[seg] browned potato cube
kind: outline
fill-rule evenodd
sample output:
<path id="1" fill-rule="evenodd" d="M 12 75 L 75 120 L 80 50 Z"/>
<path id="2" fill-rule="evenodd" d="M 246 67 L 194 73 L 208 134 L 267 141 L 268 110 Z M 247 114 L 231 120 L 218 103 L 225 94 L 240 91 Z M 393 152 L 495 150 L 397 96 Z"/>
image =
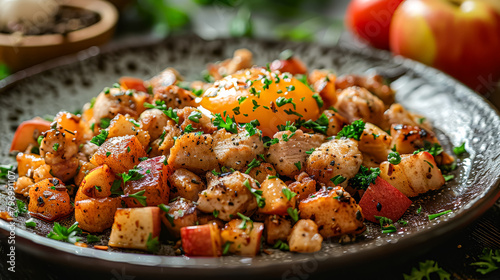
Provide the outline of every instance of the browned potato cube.
<path id="1" fill-rule="evenodd" d="M 74 181 L 77 186 L 79 186 L 83 180 L 86 175 L 92 170 L 97 167 L 93 164 L 89 162 L 83 161 L 80 160 L 80 168 L 76 176 L 74 177 Z"/>
<path id="2" fill-rule="evenodd" d="M 221 232 L 222 244 L 226 244 L 226 242 L 230 242 L 229 252 L 245 256 L 253 256 L 257 255 L 260 251 L 260 246 L 262 233 L 264 228 L 264 224 L 257 222 L 251 222 L 247 221 L 244 229 L 240 228 L 244 220 L 238 219 L 234 219 L 227 223 L 225 227 Z"/>
<path id="3" fill-rule="evenodd" d="M 168 179 L 170 183 L 170 199 L 173 199 L 177 197 L 181 197 L 193 201 L 197 201 L 199 193 L 206 188 L 205 184 L 199 176 L 190 171 L 186 169 L 176 169 L 173 173 Z"/>
<path id="4" fill-rule="evenodd" d="M 118 137 L 114 137 L 107 140 L 103 143 L 92 157 L 90 161 L 93 165 L 100 166 L 106 163 L 115 174 L 123 173 L 136 166 L 139 162 L 139 158 L 146 156 L 146 153 L 140 141 L 134 136 L 122 136 Z"/>
<path id="5" fill-rule="evenodd" d="M 292 230 L 292 225 L 290 220 L 288 220 L 282 216 L 276 215 L 270 215 L 265 219 L 264 228 L 265 230 L 266 242 L 271 245 L 275 244 L 279 240 L 286 241 Z"/>
<path id="6" fill-rule="evenodd" d="M 114 220 L 114 216 L 116 211 L 121 205 L 121 199 L 118 197 L 114 198 L 93 198 L 82 200 L 75 202 L 75 218 L 78 223 L 80 228 L 86 231 L 91 232 L 101 232 L 108 228 L 112 226 Z"/>
<path id="7" fill-rule="evenodd" d="M 65 186 L 58 178 L 51 178 L 49 179 L 45 179 L 31 186 L 29 192 L 30 202 L 28 208 L 30 214 L 46 221 L 54 221 L 67 216 L 74 210 L 71 204 L 69 195 Z"/>
<path id="8" fill-rule="evenodd" d="M 172 202 L 167 205 L 168 213 L 162 212 L 161 214 L 162 222 L 167 228 L 171 235 L 176 238 L 180 238 L 180 229 L 183 227 L 196 225 L 197 219 L 198 219 L 197 214 L 196 206 L 190 201 L 183 198 L 180 198 Z"/>
<path id="9" fill-rule="evenodd" d="M 75 201 L 91 198 L 103 198 L 111 196 L 111 188 L 113 183 L 115 179 L 115 175 L 108 166 L 105 164 L 94 169 L 87 175 L 86 175 L 79 188 L 75 197 Z"/>
<path id="10" fill-rule="evenodd" d="M 147 146 L 150 141 L 150 137 L 149 133 L 141 128 L 139 122 L 136 122 L 134 119 L 125 117 L 124 115 L 119 114 L 111 120 L 109 128 L 108 138 L 112 138 L 114 137 L 132 135 L 136 136 L 139 141 L 143 146 Z M 135 124 L 139 124 L 139 127 L 135 125 Z"/>
<path id="11" fill-rule="evenodd" d="M 288 239 L 289 243 L 289 248 L 291 252 L 309 253 L 319 251 L 321 248 L 323 238 L 318 232 L 318 226 L 312 220 L 306 219 L 300 219 L 294 226 Z"/>
<path id="12" fill-rule="evenodd" d="M 304 172 L 302 172 L 302 173 L 296 176 L 295 177 L 296 181 L 292 183 L 288 186 L 290 190 L 296 193 L 297 193 L 297 200 L 300 201 L 306 198 L 311 194 L 315 192 L 316 192 L 316 181 L 310 178 L 308 174 Z"/>
<path id="13" fill-rule="evenodd" d="M 258 209 L 258 213 L 261 213 L 275 215 L 287 215 L 287 208 L 295 208 L 296 200 L 295 193 L 289 190 L 287 186 L 281 179 L 277 178 L 272 179 L 266 179 L 261 185 L 260 189 L 262 192 L 262 197 L 265 198 L 265 203 L 264 207 Z M 288 193 L 290 197 L 290 200 L 287 198 L 286 193 Z"/>

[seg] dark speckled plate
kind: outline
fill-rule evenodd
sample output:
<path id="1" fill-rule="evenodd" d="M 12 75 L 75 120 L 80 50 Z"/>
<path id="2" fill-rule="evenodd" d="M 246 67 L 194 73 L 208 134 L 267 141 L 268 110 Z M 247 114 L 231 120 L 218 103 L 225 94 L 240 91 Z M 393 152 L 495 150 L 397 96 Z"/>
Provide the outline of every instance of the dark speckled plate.
<path id="1" fill-rule="evenodd" d="M 420 113 L 432 121 L 445 148 L 449 152 L 452 147 L 466 141 L 467 156 L 459 159 L 458 169 L 452 173 L 457 177 L 439 191 L 427 194 L 414 201 L 404 217 L 410 223 L 393 234 L 381 234 L 380 227 L 369 224 L 366 232 L 354 243 L 341 245 L 336 242 L 326 242 L 321 251 L 313 254 L 296 254 L 270 250 L 271 254 L 248 258 L 234 256 L 219 258 L 192 258 L 106 251 L 78 247 L 43 237 L 50 227 L 42 223 L 36 233 L 25 228 L 22 219 L 16 222 L 19 247 L 51 261 L 63 262 L 67 266 L 106 272 L 126 267 L 128 275 L 155 276 L 175 275 L 192 276 L 277 276 L 287 279 L 297 271 L 310 274 L 327 269 L 339 269 L 393 257 L 401 257 L 411 250 L 416 253 L 428 247 L 475 220 L 499 198 L 500 150 L 500 119 L 498 113 L 483 99 L 464 86 L 440 72 L 412 61 L 392 56 L 388 53 L 370 50 L 358 51 L 343 47 L 323 47 L 315 45 L 255 40 L 226 40 L 206 41 L 193 37 L 181 37 L 159 43 L 102 51 L 96 48 L 80 53 L 77 57 L 64 59 L 40 68 L 35 68 L 0 82 L 0 163 L 14 163 L 14 159 L 8 156 L 8 151 L 15 128 L 21 122 L 38 115 L 54 114 L 62 109 L 78 110 L 104 87 L 108 86 L 124 75 L 148 78 L 166 67 L 174 67 L 189 80 L 200 78 L 200 72 L 207 63 L 230 57 L 235 49 L 245 47 L 253 51 L 256 64 L 262 65 L 277 57 L 280 51 L 290 48 L 311 68 L 329 68 L 340 74 L 375 71 L 387 77 L 397 91 L 397 100 L 410 110 Z M 453 210 L 451 214 L 429 221 L 426 216 L 444 210 Z M 0 220 L 1 233 L 7 234 L 9 224 Z M 1 195 L 0 208 L 5 208 L 5 194 Z M 423 210 L 419 216 L 415 214 L 420 204 Z"/>

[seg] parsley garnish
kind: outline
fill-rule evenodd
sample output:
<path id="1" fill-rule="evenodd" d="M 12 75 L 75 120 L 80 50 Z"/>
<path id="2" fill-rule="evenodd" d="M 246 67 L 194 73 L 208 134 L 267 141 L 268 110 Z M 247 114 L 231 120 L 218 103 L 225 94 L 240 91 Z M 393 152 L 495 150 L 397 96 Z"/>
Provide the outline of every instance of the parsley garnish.
<path id="1" fill-rule="evenodd" d="M 422 210 L 422 205 L 419 205 L 419 207 L 416 212 L 418 214 L 420 214 Z"/>
<path id="2" fill-rule="evenodd" d="M 222 255 L 227 255 L 229 252 L 230 247 L 233 242 L 229 241 L 226 241 L 224 245 L 223 244 L 223 248 Z"/>
<path id="3" fill-rule="evenodd" d="M 96 97 L 93 97 L 90 102 L 90 108 L 93 108 L 95 104 L 96 100 Z"/>
<path id="4" fill-rule="evenodd" d="M 465 142 L 463 142 L 460 146 L 456 147 L 453 148 L 453 152 L 458 156 L 463 155 L 461 154 L 466 153 L 465 146 Z"/>
<path id="5" fill-rule="evenodd" d="M 311 155 L 315 150 L 315 148 L 311 148 L 310 150 L 305 152 L 307 155 Z"/>
<path id="6" fill-rule="evenodd" d="M 428 215 L 428 219 L 431 220 L 443 215 L 447 214 L 452 212 L 452 210 L 448 210 L 434 214 Z"/>
<path id="7" fill-rule="evenodd" d="M 316 101 L 317 104 L 320 109 L 323 107 L 324 103 L 324 102 L 321 97 L 318 93 L 313 94 L 312 96 Z"/>
<path id="8" fill-rule="evenodd" d="M 443 174 L 443 178 L 445 179 L 445 182 L 447 182 L 453 179 L 454 179 L 454 175 L 450 174 Z"/>
<path id="9" fill-rule="evenodd" d="M 438 263 L 432 260 L 428 260 L 424 262 L 419 262 L 419 268 L 413 267 L 410 275 L 404 274 L 403 273 L 404 279 L 405 280 L 412 280 L 419 279 L 417 280 L 428 279 L 432 279 L 431 276 L 435 273 L 436 273 L 440 280 L 449 280 L 451 275 L 447 272 L 438 266 Z"/>
<path id="10" fill-rule="evenodd" d="M 215 126 L 219 129 L 223 129 L 222 128 L 226 129 L 226 131 L 236 134 L 238 132 L 237 129 L 237 125 L 236 121 L 228 116 L 227 115 L 226 120 L 224 120 L 220 113 L 216 113 L 215 116 L 215 117 L 212 122 L 214 126 Z"/>
<path id="11" fill-rule="evenodd" d="M 304 122 L 300 125 L 306 128 L 311 129 L 315 132 L 326 134 L 329 124 L 329 120 L 327 116 L 323 113 L 316 121 L 309 120 L 305 122 Z"/>
<path id="12" fill-rule="evenodd" d="M 105 130 L 101 130 L 99 135 L 93 137 L 90 142 L 98 146 L 100 146 L 105 142 L 109 132 Z"/>
<path id="13" fill-rule="evenodd" d="M 41 135 L 40 136 L 39 135 L 37 139 L 38 145 L 41 145 L 42 142 L 44 137 L 45 136 Z"/>
<path id="14" fill-rule="evenodd" d="M 292 104 L 294 108 L 295 109 L 296 109 L 296 105 L 293 101 L 293 98 L 290 98 L 278 97 L 275 102 L 278 107 L 281 107 L 287 104 Z"/>
<path id="15" fill-rule="evenodd" d="M 336 175 L 336 176 L 330 179 L 330 181 L 332 181 L 335 186 L 339 185 L 345 181 L 347 179 L 341 175 Z"/>
<path id="16" fill-rule="evenodd" d="M 253 159 L 252 160 L 248 166 L 248 168 L 245 172 L 245 174 L 249 174 L 254 167 L 256 167 L 260 166 L 261 162 L 258 160 L 256 160 L 255 158 Z"/>
<path id="17" fill-rule="evenodd" d="M 370 184 L 374 183 L 376 179 L 380 174 L 380 172 L 381 172 L 379 168 L 372 168 L 368 169 L 368 168 L 362 165 L 361 166 L 359 171 L 353 178 L 349 179 L 349 185 L 355 188 L 363 189 L 367 189 L 368 188 Z"/>
<path id="18" fill-rule="evenodd" d="M 184 128 L 184 133 L 190 133 L 194 131 L 196 129 L 190 124 L 188 125 Z"/>
<path id="19" fill-rule="evenodd" d="M 291 218 L 292 218 L 294 222 L 297 222 L 299 219 L 298 210 L 290 207 L 287 210 L 287 212 Z"/>
<path id="20" fill-rule="evenodd" d="M 284 194 L 288 201 L 292 201 L 290 200 L 297 195 L 297 193 L 293 192 L 287 188 L 285 187 L 283 188 L 282 189 L 282 193 Z"/>
<path id="21" fill-rule="evenodd" d="M 28 227 L 36 228 L 37 226 L 37 225 L 33 218 L 31 218 L 25 221 L 25 226 Z"/>
<path id="22" fill-rule="evenodd" d="M 167 108 L 164 101 L 158 101 L 159 100 L 155 101 L 155 103 L 157 105 L 152 105 L 152 104 L 145 102 L 143 107 L 156 109 L 160 110 L 166 115 L 173 120 L 178 124 L 179 122 L 179 118 L 172 108 Z"/>
<path id="23" fill-rule="evenodd" d="M 174 221 L 174 217 L 173 216 L 169 214 L 170 208 L 171 207 L 164 205 L 166 204 L 159 204 L 158 206 L 164 213 L 165 211 L 165 216 L 173 228 L 174 227 L 175 227 Z"/>
<path id="24" fill-rule="evenodd" d="M 287 91 L 294 91 L 295 90 L 295 86 L 291 85 L 286 87 Z"/>
<path id="25" fill-rule="evenodd" d="M 244 215 L 239 212 L 236 214 L 244 221 L 239 225 L 239 229 L 246 229 L 247 227 L 247 222 L 251 223 L 251 229 L 253 229 L 253 221 L 248 217 Z"/>
<path id="26" fill-rule="evenodd" d="M 100 241 L 100 237 L 90 234 L 89 233 L 86 237 L 87 239 L 87 243 L 94 243 Z"/>
<path id="27" fill-rule="evenodd" d="M 258 104 L 256 100 L 252 100 L 252 102 L 254 106 L 253 107 L 253 111 L 254 111 L 259 107 L 261 106 L 259 105 Z"/>
<path id="28" fill-rule="evenodd" d="M 196 123 L 199 123 L 199 120 L 202 116 L 201 112 L 197 111 L 192 111 L 188 118 L 188 119 Z"/>
<path id="29" fill-rule="evenodd" d="M 295 115 L 299 117 L 303 117 L 304 116 L 298 113 L 298 112 L 291 110 L 293 109 L 286 110 L 285 108 L 284 112 L 289 115 Z"/>
<path id="30" fill-rule="evenodd" d="M 218 218 L 219 214 L 219 211 L 217 210 L 213 210 L 213 213 L 212 213 L 215 218 Z"/>
<path id="31" fill-rule="evenodd" d="M 297 168 L 299 171 L 303 168 L 302 167 L 301 161 L 297 161 L 299 162 L 295 162 L 294 164 Z"/>
<path id="32" fill-rule="evenodd" d="M 493 271 L 497 270 L 498 268 L 497 264 L 500 263 L 500 250 L 491 250 L 493 249 L 484 248 L 482 252 L 482 255 L 478 258 L 483 261 L 471 263 L 470 265 L 474 266 L 478 266 L 481 268 L 477 268 L 476 271 L 484 275 Z"/>
<path id="33" fill-rule="evenodd" d="M 146 243 L 147 249 L 147 251 L 155 253 L 153 252 L 155 252 L 159 251 L 160 245 L 158 238 L 159 237 L 156 237 L 152 238 L 152 234 L 150 232 L 148 238 L 148 239 Z"/>
<path id="34" fill-rule="evenodd" d="M 397 152 L 390 152 L 387 158 L 390 164 L 396 165 L 400 163 L 401 161 L 401 157 L 399 153 Z"/>
<path id="35" fill-rule="evenodd" d="M 121 189 L 120 191 L 121 185 L 121 181 L 119 180 L 114 180 L 114 181 L 111 187 L 111 193 L 117 195 L 123 195 L 123 191 Z"/>
<path id="36" fill-rule="evenodd" d="M 248 98 L 244 96 L 241 96 L 237 98 L 238 101 L 241 106 L 242 101 L 243 102 Z"/>
<path id="37" fill-rule="evenodd" d="M 135 127 L 140 127 L 140 123 L 139 123 L 133 119 L 129 119 L 128 121 L 132 123 Z M 101 120 L 101 125 L 102 123 L 102 118 Z"/>
<path id="38" fill-rule="evenodd" d="M 18 199 L 16 199 L 16 203 L 17 209 L 14 213 L 14 216 L 17 217 L 19 216 L 19 214 L 23 215 L 27 213 L 28 211 L 28 210 L 25 203 L 22 201 Z"/>
<path id="39" fill-rule="evenodd" d="M 53 146 L 53 150 L 56 151 L 57 151 L 60 145 L 59 143 L 55 143 Z"/>
<path id="40" fill-rule="evenodd" d="M 435 157 L 442 153 L 443 151 L 442 147 L 437 143 L 431 143 L 428 141 L 424 141 L 424 147 L 417 150 L 412 154 L 417 154 L 420 152 L 424 151 L 429 153 L 433 156 Z"/>
<path id="41" fill-rule="evenodd" d="M 359 141 L 365 127 L 365 122 L 361 120 L 357 120 L 348 125 L 344 126 L 342 130 L 337 134 L 336 139 L 340 139 L 342 137 L 351 138 Z"/>
<path id="42" fill-rule="evenodd" d="M 69 243 L 73 243 L 77 242 L 82 239 L 75 234 L 79 234 L 83 231 L 78 227 L 78 222 L 75 222 L 71 227 L 67 228 L 61 225 L 57 222 L 54 222 L 54 225 L 52 231 L 47 234 L 47 237 L 55 240 L 64 241 Z"/>
<path id="43" fill-rule="evenodd" d="M 129 181 L 138 180 L 144 178 L 145 176 L 144 174 L 140 173 L 141 169 L 136 167 L 133 167 L 135 168 L 129 170 L 128 173 L 122 173 L 118 175 L 121 176 L 124 184 Z"/>
<path id="44" fill-rule="evenodd" d="M 145 192 L 145 190 L 141 190 L 143 191 L 135 192 L 137 193 L 127 195 L 127 197 L 131 197 L 136 199 L 141 205 L 146 206 L 147 206 L 147 202 L 146 201 L 147 197 L 146 196 L 142 196 Z"/>
<path id="45" fill-rule="evenodd" d="M 386 217 L 378 216 L 374 216 L 379 222 L 382 229 L 382 233 L 389 233 L 396 232 L 397 230 L 395 226 L 393 225 L 393 221 L 390 219 Z"/>
<path id="46" fill-rule="evenodd" d="M 108 118 L 101 118 L 100 123 L 100 127 L 103 129 L 107 129 L 105 128 L 109 127 L 110 123 L 111 120 Z"/>
<path id="47" fill-rule="evenodd" d="M 260 130 L 256 128 L 256 127 L 260 125 L 259 121 L 258 120 L 254 120 L 250 122 L 245 124 L 244 127 L 247 132 L 248 132 L 249 136 L 252 136 L 259 132 L 260 135 Z"/>
<path id="48" fill-rule="evenodd" d="M 255 189 L 251 187 L 248 179 L 246 179 L 243 184 L 256 198 L 258 207 L 262 209 L 265 205 L 265 199 L 266 198 L 262 197 L 263 192 L 260 190 Z"/>
<path id="49" fill-rule="evenodd" d="M 284 251 L 289 251 L 289 245 L 285 242 L 281 240 L 278 240 L 274 245 L 272 248 L 274 249 L 278 249 Z"/>

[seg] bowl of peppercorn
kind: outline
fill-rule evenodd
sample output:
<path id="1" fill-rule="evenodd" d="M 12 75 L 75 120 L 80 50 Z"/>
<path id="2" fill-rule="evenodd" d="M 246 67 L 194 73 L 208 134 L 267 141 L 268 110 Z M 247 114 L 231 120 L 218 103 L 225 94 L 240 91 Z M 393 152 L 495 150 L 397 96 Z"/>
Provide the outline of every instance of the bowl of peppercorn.
<path id="1" fill-rule="evenodd" d="M 4 63 L 14 72 L 40 63 L 59 56 L 75 53 L 93 46 L 103 45 L 111 39 L 118 19 L 118 13 L 115 7 L 107 1 L 95 0 L 0 0 L 1 9 L 0 14 L 0 63 Z"/>

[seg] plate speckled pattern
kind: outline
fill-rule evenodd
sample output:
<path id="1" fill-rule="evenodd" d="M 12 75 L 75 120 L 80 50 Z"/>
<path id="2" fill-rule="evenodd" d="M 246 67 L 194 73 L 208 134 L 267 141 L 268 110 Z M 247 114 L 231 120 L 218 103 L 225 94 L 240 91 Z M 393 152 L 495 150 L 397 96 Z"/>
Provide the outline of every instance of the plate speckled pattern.
<path id="1" fill-rule="evenodd" d="M 323 47 L 318 45 L 244 39 L 240 40 L 230 39 L 207 41 L 194 37 L 179 37 L 158 43 L 107 50 L 102 52 L 95 48 L 80 53 L 77 57 L 59 61 L 60 64 L 71 63 L 34 74 L 22 74 L 0 82 L 0 160 L 2 164 L 15 163 L 15 158 L 7 156 L 13 134 L 18 124 L 35 116 L 52 115 L 63 109 L 73 111 L 79 109 L 106 86 L 111 86 L 121 75 L 148 78 L 167 67 L 174 67 L 188 80 L 201 79 L 200 73 L 208 63 L 231 57 L 234 50 L 243 47 L 250 49 L 254 54 L 254 64 L 262 65 L 275 59 L 282 50 L 290 48 L 301 58 L 310 69 L 319 68 L 331 69 L 338 74 L 378 72 L 390 80 L 397 93 L 396 100 L 410 110 L 422 114 L 432 122 L 445 150 L 451 153 L 451 148 L 465 142 L 468 155 L 458 159 L 458 169 L 452 172 L 456 179 L 446 184 L 441 190 L 429 193 L 416 199 L 403 218 L 409 222 L 407 226 L 398 228 L 398 233 L 381 234 L 380 227 L 367 222 L 367 230 L 356 242 L 342 245 L 334 240 L 324 243 L 321 251 L 313 254 L 297 254 L 272 250 L 270 255 L 264 254 L 254 258 L 233 256 L 218 258 L 193 258 L 124 253 L 116 250 L 110 252 L 78 247 L 43 237 L 51 227 L 46 223 L 39 227 L 36 234 L 24 227 L 23 218 L 16 222 L 17 236 L 24 240 L 18 245 L 46 258 L 59 258 L 62 254 L 67 265 L 84 257 L 89 267 L 106 269 L 110 267 L 125 264 L 137 273 L 151 275 L 171 274 L 196 275 L 206 272 L 212 276 L 244 273 L 248 276 L 259 274 L 284 276 L 292 272 L 292 266 L 313 264 L 314 270 L 339 268 L 387 257 L 400 255 L 410 248 L 424 247 L 469 224 L 492 205 L 499 196 L 500 152 L 500 118 L 497 112 L 485 101 L 470 90 L 439 71 L 409 60 L 391 56 L 388 52 L 369 50 L 354 50 L 347 47 Z M 454 210 L 451 214 L 429 221 L 426 215 L 440 212 L 444 210 Z M 6 193 L 1 193 L 0 209 L 5 209 Z M 8 225 L 5 221 L 0 221 L 0 228 L 6 233 Z M 423 210 L 420 215 L 414 214 L 421 204 Z"/>

